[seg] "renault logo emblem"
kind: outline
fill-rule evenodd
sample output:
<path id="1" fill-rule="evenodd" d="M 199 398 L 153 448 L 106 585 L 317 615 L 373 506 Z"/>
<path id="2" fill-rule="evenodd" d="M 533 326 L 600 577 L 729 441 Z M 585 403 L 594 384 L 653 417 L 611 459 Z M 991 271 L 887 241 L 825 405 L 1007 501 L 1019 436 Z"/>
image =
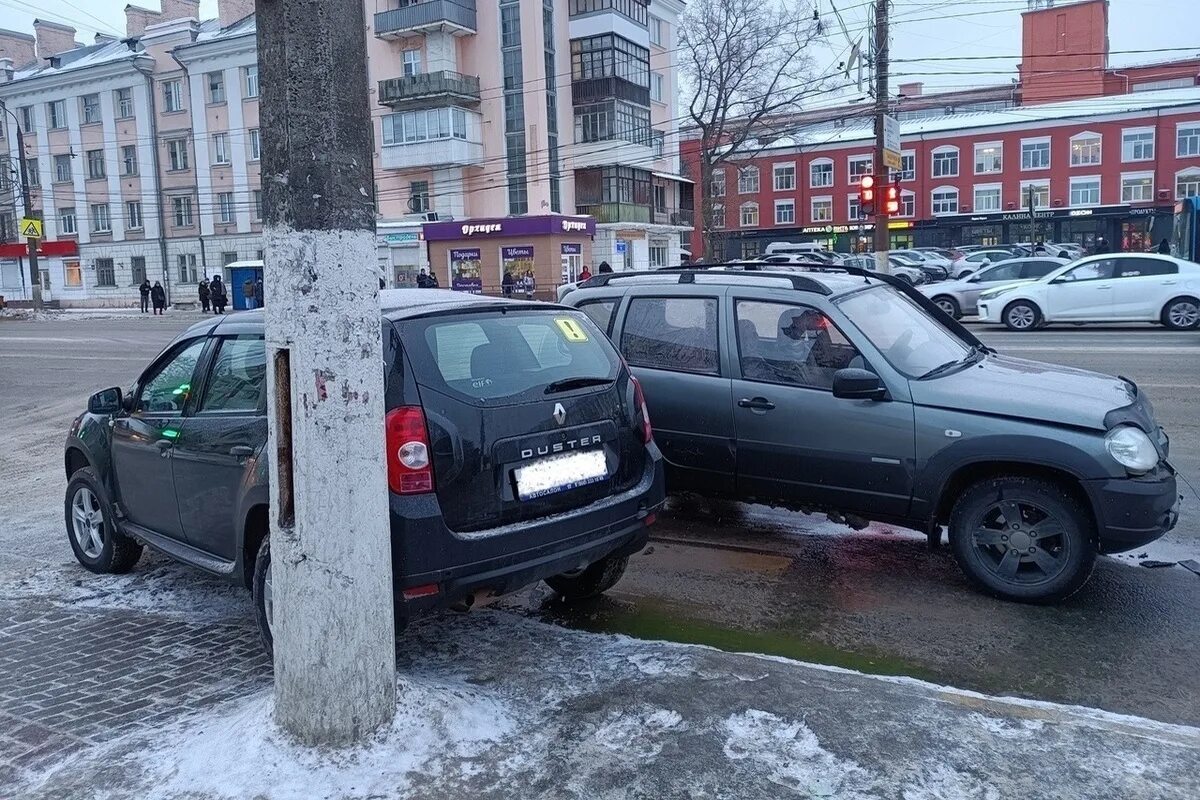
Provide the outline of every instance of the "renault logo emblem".
<path id="1" fill-rule="evenodd" d="M 566 411 L 561 403 L 556 403 L 553 413 L 553 418 L 560 426 L 564 424 L 566 419 Z"/>

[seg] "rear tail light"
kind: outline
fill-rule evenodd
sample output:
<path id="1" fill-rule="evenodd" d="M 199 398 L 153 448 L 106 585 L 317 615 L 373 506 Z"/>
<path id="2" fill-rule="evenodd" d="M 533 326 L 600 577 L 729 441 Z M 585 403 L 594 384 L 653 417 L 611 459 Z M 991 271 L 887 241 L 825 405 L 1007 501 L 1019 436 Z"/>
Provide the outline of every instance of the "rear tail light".
<path id="1" fill-rule="evenodd" d="M 389 488 L 392 492 L 400 494 L 416 494 L 432 492 L 434 488 L 433 472 L 429 454 L 430 446 L 423 410 L 417 406 L 404 406 L 387 412 L 385 423 Z"/>
<path id="2" fill-rule="evenodd" d="M 648 445 L 652 440 L 653 434 L 648 410 L 640 383 L 635 377 L 629 376 L 634 389 L 634 403 L 637 409 L 641 419 L 642 434 L 643 442 Z"/>

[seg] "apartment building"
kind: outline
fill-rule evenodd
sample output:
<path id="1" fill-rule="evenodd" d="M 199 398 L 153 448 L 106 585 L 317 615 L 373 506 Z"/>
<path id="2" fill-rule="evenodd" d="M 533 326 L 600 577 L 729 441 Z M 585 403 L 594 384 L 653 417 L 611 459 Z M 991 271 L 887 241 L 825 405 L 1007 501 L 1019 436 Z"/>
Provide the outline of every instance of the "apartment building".
<path id="1" fill-rule="evenodd" d="M 443 285 L 474 291 L 498 291 L 503 272 L 533 272 L 543 292 L 604 260 L 620 269 L 676 264 L 691 221 L 691 182 L 679 175 L 675 33 L 683 3 L 672 0 L 504 0 L 477 5 L 475 0 L 365 0 L 367 57 L 372 89 L 380 275 L 391 285 L 410 285 L 421 268 L 433 270 Z M 199 20 L 199 0 L 162 0 L 162 11 L 126 6 L 127 39 L 98 36 L 92 45 L 79 45 L 70 27 L 37 20 L 34 35 L 0 30 L 0 99 L 11 112 L 0 126 L 0 159 L 24 157 L 33 177 L 33 204 L 47 222 L 40 264 L 45 295 L 65 306 L 130 305 L 143 276 L 162 281 L 174 301 L 191 299 L 198 279 L 262 254 L 259 154 L 263 134 L 259 128 L 256 38 L 252 0 L 218 0 L 219 18 Z M 3 181 L 0 194 L 0 295 L 26 296 L 20 248 L 10 232 L 22 210 L 14 181 Z M 16 125 L 25 134 L 25 154 L 16 153 Z"/>

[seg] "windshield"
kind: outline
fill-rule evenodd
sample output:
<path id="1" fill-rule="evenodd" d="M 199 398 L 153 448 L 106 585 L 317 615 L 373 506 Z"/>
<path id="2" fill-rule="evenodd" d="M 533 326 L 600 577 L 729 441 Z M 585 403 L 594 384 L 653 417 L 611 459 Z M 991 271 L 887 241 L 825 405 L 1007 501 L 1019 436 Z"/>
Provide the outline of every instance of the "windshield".
<path id="1" fill-rule="evenodd" d="M 945 363 L 965 359 L 971 352 L 970 347 L 952 334 L 905 295 L 889 286 L 880 285 L 845 296 L 835 302 L 848 319 L 884 356 L 893 367 L 910 378 L 918 377 Z"/>

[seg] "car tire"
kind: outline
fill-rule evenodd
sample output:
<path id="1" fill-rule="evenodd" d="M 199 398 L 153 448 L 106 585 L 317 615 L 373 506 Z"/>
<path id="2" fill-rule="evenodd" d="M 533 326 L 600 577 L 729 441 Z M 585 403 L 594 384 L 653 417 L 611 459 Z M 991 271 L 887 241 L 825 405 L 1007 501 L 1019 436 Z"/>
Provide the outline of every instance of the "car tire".
<path id="1" fill-rule="evenodd" d="M 92 468 L 86 467 L 76 471 L 70 478 L 66 489 L 64 506 L 66 527 L 71 547 L 79 563 L 88 570 L 100 574 L 121 574 L 129 572 L 137 563 L 143 551 L 143 545 L 122 533 L 117 526 L 112 506 L 105 490 Z"/>
<path id="2" fill-rule="evenodd" d="M 1191 330 L 1200 327 L 1200 300 L 1193 297 L 1181 296 L 1173 299 L 1166 303 L 1160 315 L 1160 320 L 1165 327 L 1174 330 Z"/>
<path id="3" fill-rule="evenodd" d="M 1020 332 L 1025 332 L 1037 329 L 1042 323 L 1042 314 L 1036 305 L 1028 301 L 1021 300 L 1010 303 L 1002 312 L 1002 321 L 1009 330 Z"/>
<path id="4" fill-rule="evenodd" d="M 949 525 L 949 541 L 956 561 L 973 586 L 999 598 L 1032 603 L 1052 603 L 1072 595 L 1088 580 L 1094 566 L 1097 552 L 1091 515 L 1073 495 L 1051 481 L 1018 476 L 985 479 L 968 487 L 953 505 Z M 1018 519 L 1015 523 L 1005 515 L 1005 510 Z"/>
<path id="5" fill-rule="evenodd" d="M 959 272 L 955 276 L 956 280 L 965 278 L 969 276 L 974 273 L 974 269 L 968 269 Z"/>
<path id="6" fill-rule="evenodd" d="M 264 648 L 269 656 L 273 656 L 272 607 L 270 537 L 265 535 L 259 544 L 255 560 L 252 582 L 252 595 L 256 621 Z"/>
<path id="7" fill-rule="evenodd" d="M 904 274 L 900 274 L 895 276 L 900 280 L 910 285 L 914 284 L 911 278 Z"/>
<path id="8" fill-rule="evenodd" d="M 622 576 L 628 563 L 628 556 L 610 555 L 578 571 L 555 576 L 544 579 L 547 585 L 567 601 L 579 601 L 600 595 L 616 584 Z"/>
<path id="9" fill-rule="evenodd" d="M 962 315 L 960 308 L 957 302 L 953 297 L 946 295 L 940 295 L 933 298 L 933 302 L 940 307 L 942 311 L 955 320 L 960 319 Z"/>

